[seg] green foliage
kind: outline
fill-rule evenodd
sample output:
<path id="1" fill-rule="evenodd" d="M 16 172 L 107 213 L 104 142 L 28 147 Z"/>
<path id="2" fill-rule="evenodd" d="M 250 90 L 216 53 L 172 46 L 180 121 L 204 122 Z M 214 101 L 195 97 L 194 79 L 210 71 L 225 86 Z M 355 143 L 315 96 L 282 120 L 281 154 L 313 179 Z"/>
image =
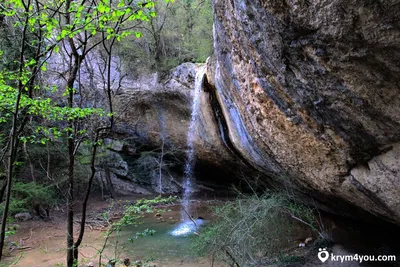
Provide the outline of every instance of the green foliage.
<path id="1" fill-rule="evenodd" d="M 141 224 L 141 218 L 143 218 L 143 215 L 147 213 L 159 213 L 165 211 L 162 209 L 160 209 L 156 206 L 161 205 L 170 204 L 177 200 L 177 198 L 172 196 L 165 198 L 159 196 L 153 199 L 143 199 L 137 200 L 134 204 L 130 204 L 124 207 L 123 216 L 118 221 L 112 222 L 109 220 L 110 218 L 109 214 L 111 209 L 103 214 L 103 218 L 109 223 L 107 230 L 104 235 L 105 235 L 105 240 L 102 248 L 98 249 L 99 256 L 102 257 L 103 252 L 111 235 L 115 234 L 115 243 L 114 247 L 115 247 L 114 257 L 109 259 L 116 259 L 118 254 L 117 247 L 118 242 L 119 244 L 119 239 L 124 228 L 134 226 Z M 145 236 L 151 236 L 156 232 L 150 229 L 146 229 L 141 232 L 137 232 L 134 236 L 128 239 L 132 244 L 138 239 Z M 146 262 L 143 266 L 149 266 Z"/>
<path id="2" fill-rule="evenodd" d="M 12 197 L 10 205 L 10 213 L 15 214 L 21 212 L 31 211 L 34 204 L 41 205 L 52 206 L 56 204 L 58 200 L 57 195 L 53 187 L 49 186 L 45 186 L 37 183 L 31 182 L 27 183 L 19 182 L 15 182 L 12 191 Z M 0 207 L 3 211 L 3 202 Z"/>
<path id="3" fill-rule="evenodd" d="M 281 251 L 291 246 L 293 241 L 291 236 L 299 225 L 298 220 L 294 220 L 291 216 L 295 216 L 311 225 L 315 221 L 314 210 L 307 207 L 292 203 L 289 199 L 284 196 L 275 194 L 270 194 L 260 197 L 252 196 L 231 201 L 215 208 L 216 221 L 204 229 L 200 234 L 200 236 L 193 239 L 193 250 L 200 255 L 208 254 L 213 255 L 218 258 L 231 264 L 237 263 L 241 266 L 258 266 L 266 262 L 275 262 L 279 256 L 286 261 L 295 259 L 288 256 L 282 256 Z"/>
<path id="4" fill-rule="evenodd" d="M 121 38 L 130 34 L 132 32 L 126 31 L 117 32 L 114 28 L 115 23 L 126 21 L 148 21 L 150 17 L 154 16 L 155 1 L 150 1 L 142 2 L 120 0 L 117 5 L 110 1 L 100 1 L 95 5 L 91 2 L 70 1 L 67 11 L 72 18 L 71 23 L 67 24 L 55 18 L 53 11 L 61 9 L 67 2 L 62 0 L 52 1 L 43 1 L 42 5 L 43 9 L 33 11 L 32 6 L 29 6 L 21 0 L 8 0 L 4 4 L 0 13 L 6 16 L 12 17 L 21 12 L 29 10 L 27 20 L 30 32 L 36 32 L 40 31 L 44 36 L 44 38 L 51 39 L 55 35 L 58 42 L 68 38 L 72 38 L 84 31 L 92 35 L 100 33 L 105 33 L 107 38 L 116 37 Z M 13 26 L 20 27 L 26 25 L 21 21 L 17 21 Z"/>
<path id="5" fill-rule="evenodd" d="M 107 232 L 106 230 L 106 235 L 110 235 L 111 233 L 115 232 L 119 233 L 123 228 L 123 227 L 132 226 L 132 225 L 136 226 L 141 223 L 140 219 L 143 218 L 143 214 L 150 213 L 157 213 L 164 212 L 164 210 L 157 207 L 158 205 L 173 204 L 177 199 L 177 197 L 171 196 L 165 198 L 158 196 L 153 199 L 142 199 L 138 200 L 133 204 L 125 205 L 123 215 L 118 221 L 113 222 L 109 221 L 110 217 L 111 208 L 107 211 L 102 214 L 103 219 L 109 222 L 109 226 Z M 145 231 L 136 235 L 133 239 L 136 239 L 141 236 L 150 235 L 154 234 L 154 231 L 147 229 Z"/>
<path id="6" fill-rule="evenodd" d="M 34 165 L 27 149 L 27 143 L 44 145 L 51 141 L 63 137 L 68 149 L 67 163 L 69 168 L 67 194 L 69 209 L 73 209 L 75 191 L 73 190 L 77 174 L 74 167 L 81 143 L 91 139 L 94 157 L 101 131 L 108 128 L 109 123 L 102 120 L 107 114 L 96 108 L 96 104 L 90 105 L 82 104 L 81 68 L 90 50 L 102 44 L 107 51 L 105 42 L 119 41 L 131 35 L 141 37 L 142 33 L 136 30 L 132 25 L 148 22 L 157 15 L 155 1 L 140 2 L 133 0 L 101 1 L 41 0 L 4 0 L 0 6 L 1 28 L 8 28 L 0 34 L 7 37 L 8 42 L 0 44 L 0 56 L 6 44 L 12 43 L 10 39 L 16 32 L 19 36 L 15 42 L 16 49 L 8 49 L 9 54 L 0 61 L 0 131 L 4 128 L 8 135 L 8 140 L 1 139 L 2 145 L 8 142 L 3 153 L 9 155 L 10 166 L 8 170 L 8 189 L 12 189 L 11 214 L 28 208 L 30 203 L 34 206 L 42 204 L 51 205 L 55 198 L 51 187 L 42 186 L 38 183 L 11 183 L 16 170 L 22 169 L 23 164 L 20 160 L 19 145 L 23 142 L 26 156 L 29 161 L 33 181 Z M 68 58 L 60 74 L 64 80 L 58 89 L 41 75 L 46 72 L 49 57 L 63 50 L 61 57 Z M 74 244 L 73 230 L 68 229 L 68 266 L 79 264 L 72 250 L 78 249 L 81 239 Z M 113 226 L 117 232 L 122 227 L 135 223 L 136 215 L 128 207 L 125 216 Z M 8 217 L 10 198 L 10 194 L 8 190 L 3 215 L 4 220 Z M 48 179 L 54 181 L 50 174 L 50 167 L 44 168 Z M 74 217 L 72 211 L 68 217 L 68 222 L 72 223 Z M 3 240 L 5 222 L 1 228 Z M 78 93 L 81 101 L 76 101 Z M 92 181 L 95 172 L 90 175 Z M 50 160 L 46 161 L 50 166 Z M 39 213 L 38 208 L 34 209 Z"/>
<path id="7" fill-rule="evenodd" d="M 0 263 L 0 267 L 4 267 L 17 266 L 18 264 L 24 256 L 24 253 L 19 253 L 21 254 L 10 262 L 2 263 Z"/>
<path id="8" fill-rule="evenodd" d="M 67 46 L 70 40 L 80 44 L 82 35 L 86 38 L 85 42 L 86 48 L 80 48 L 80 53 L 86 49 L 97 46 L 99 38 L 120 41 L 132 34 L 138 37 L 142 34 L 132 27 L 132 23 L 145 22 L 155 17 L 156 2 L 150 1 L 143 3 L 135 1 L 70 1 L 58 0 L 54 1 L 38 0 L 33 1 L 15 0 L 1 1 L 0 16 L 5 18 L 0 27 L 0 138 L 1 145 L 5 145 L 9 139 L 8 133 L 13 119 L 20 130 L 17 137 L 24 143 L 28 143 L 44 145 L 50 141 L 73 139 L 79 145 L 81 140 L 85 143 L 90 137 L 90 132 L 84 122 L 98 122 L 103 117 L 112 115 L 94 107 L 84 107 L 73 101 L 72 106 L 66 104 L 61 98 L 73 97 L 82 88 L 69 88 L 64 85 L 57 89 L 54 84 L 42 78 L 47 69 L 48 58 L 62 50 L 68 50 Z M 73 66 L 69 64 L 67 73 L 72 73 Z M 18 200 L 14 200 L 13 206 L 20 207 Z M 21 162 L 17 162 L 14 166 L 22 166 Z M 52 179 L 47 172 L 48 179 Z M 78 149 L 77 154 L 82 155 Z M 69 20 L 67 24 L 67 13 Z M 39 170 L 44 169 L 42 165 Z"/>
<path id="9" fill-rule="evenodd" d="M 212 54 L 213 48 L 213 43 L 212 28 L 213 22 L 211 0 L 181 0 L 174 4 L 166 3 L 159 3 L 155 10 L 158 16 L 151 18 L 140 26 L 142 30 L 142 35 L 139 39 L 131 37 L 121 41 L 118 52 L 121 58 L 126 72 L 132 74 L 139 74 L 156 71 L 166 71 L 184 62 L 188 62 L 203 63 Z M 136 64 L 132 64 L 132 62 L 140 64 L 141 68 L 136 68 Z"/>
<path id="10" fill-rule="evenodd" d="M 137 232 L 135 236 L 134 237 L 129 239 L 130 242 L 132 243 L 136 240 L 143 237 L 147 236 L 151 236 L 154 235 L 155 231 L 155 230 L 146 229 L 142 232 Z"/>
<path id="11" fill-rule="evenodd" d="M 117 222 L 112 224 L 112 231 L 120 231 L 122 227 L 125 227 L 130 225 L 134 225 L 138 223 L 138 219 L 143 218 L 142 213 L 146 213 L 163 212 L 164 210 L 158 208 L 155 206 L 162 204 L 167 204 L 172 203 L 176 201 L 176 197 L 171 196 L 166 198 L 159 196 L 153 199 L 142 199 L 135 202 L 137 203 L 126 206 L 124 213 L 121 219 Z"/>
<path id="12" fill-rule="evenodd" d="M 12 196 L 10 204 L 9 209 L 10 214 L 13 215 L 22 212 L 26 212 L 31 210 L 31 207 L 27 201 L 19 199 L 13 198 Z M 4 204 L 3 202 L 0 206 L 0 211 L 3 212 L 4 210 Z"/>
<path id="13" fill-rule="evenodd" d="M 47 203 L 48 205 L 52 205 L 56 203 L 56 198 L 57 200 L 56 194 L 51 186 L 44 186 L 40 184 L 33 182 L 26 183 L 20 182 L 16 182 L 15 184 L 14 182 L 13 192 L 13 196 L 20 199 L 25 199 L 26 201 L 33 202 L 38 201 L 42 203 Z"/>
<path id="14" fill-rule="evenodd" d="M 119 41 L 133 33 L 138 37 L 142 36 L 140 32 L 136 32 L 128 28 L 124 29 L 123 24 L 130 21 L 148 21 L 155 16 L 155 2 L 151 1 L 144 3 L 120 0 L 117 4 L 111 1 L 87 2 L 71 1 L 67 7 L 66 1 L 61 0 L 55 1 L 42 1 L 34 10 L 31 2 L 26 3 L 22 0 L 8 0 L 1 5 L 0 15 L 16 20 L 13 26 L 18 29 L 26 28 L 41 39 L 29 40 L 27 48 L 31 47 L 44 50 L 41 54 L 29 57 L 26 54 L 22 71 L 16 71 L 16 68 L 0 68 L 0 123 L 4 123 L 10 120 L 13 108 L 20 97 L 18 110 L 25 110 L 26 114 L 54 122 L 84 119 L 94 115 L 101 117 L 107 115 L 100 110 L 93 108 L 67 107 L 60 107 L 49 98 L 33 97 L 31 93 L 24 94 L 33 88 L 37 90 L 44 88 L 30 84 L 39 74 L 38 68 L 41 72 L 47 71 L 45 54 L 59 52 L 60 43 L 67 39 L 74 38 L 85 31 L 88 40 L 97 35 L 110 39 L 114 38 Z M 66 23 L 62 20 L 56 18 L 57 13 L 53 10 L 61 10 L 64 5 L 72 19 L 70 23 Z M 23 137 L 23 141 L 35 142 L 35 135 Z M 68 96 L 71 91 L 76 92 L 75 88 L 66 88 L 64 96 Z M 6 59 L 6 61 L 16 61 L 17 53 L 13 53 L 14 59 Z M 42 127 L 35 129 L 35 133 L 46 129 Z M 38 142 L 45 143 L 47 138 L 42 138 Z M 55 35 L 56 42 L 44 42 L 44 40 L 54 40 Z M 16 81 L 21 81 L 20 85 L 16 87 Z M 63 128 L 67 132 L 72 129 Z M 3 60 L 3 66 L 8 65 Z M 53 135 L 58 135 L 53 130 Z M 4 54 L 0 49 L 0 55 Z"/>

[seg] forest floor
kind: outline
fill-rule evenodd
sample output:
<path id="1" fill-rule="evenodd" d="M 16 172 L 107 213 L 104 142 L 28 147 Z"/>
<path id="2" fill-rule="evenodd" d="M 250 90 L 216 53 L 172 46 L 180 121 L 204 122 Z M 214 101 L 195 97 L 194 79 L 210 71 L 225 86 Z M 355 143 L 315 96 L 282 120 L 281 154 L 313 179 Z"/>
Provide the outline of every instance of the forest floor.
<path id="1" fill-rule="evenodd" d="M 172 236 L 167 232 L 180 222 L 180 205 L 168 206 L 168 211 L 162 214 L 161 218 L 152 214 L 144 215 L 143 224 L 136 228 L 123 230 L 120 238 L 111 237 L 103 256 L 103 263 L 107 263 L 107 258 L 114 258 L 121 259 L 128 258 L 132 261 L 150 259 L 150 263 L 160 267 L 184 266 L 191 267 L 205 267 L 211 266 L 211 260 L 207 258 L 196 257 L 189 252 L 190 239 L 186 238 L 177 238 Z M 6 253 L 6 261 L 8 266 L 30 266 L 35 267 L 66 266 L 66 210 L 61 208 L 50 213 L 50 220 L 45 221 L 38 218 L 24 222 L 16 222 L 17 226 L 16 234 L 9 237 L 8 244 L 12 244 Z M 119 218 L 123 209 L 123 204 L 129 203 L 144 196 L 135 196 L 117 199 L 112 206 L 110 201 L 104 201 L 99 197 L 93 197 L 89 203 L 87 221 L 84 239 L 79 251 L 80 266 L 87 266 L 91 263 L 98 267 L 98 250 L 103 246 L 105 238 L 106 223 L 103 218 L 103 213 L 112 207 L 110 217 Z M 208 202 L 201 201 L 195 203 L 195 216 L 200 216 L 207 220 L 211 220 L 211 214 L 207 208 Z M 137 231 L 141 231 L 148 228 L 157 230 L 154 236 L 145 237 L 133 244 L 127 240 L 134 235 Z M 80 212 L 76 213 L 74 226 L 76 235 L 79 228 Z M 220 267 L 225 265 L 214 264 L 215 267 Z"/>
<path id="2" fill-rule="evenodd" d="M 108 259 L 113 258 L 119 259 L 130 258 L 132 262 L 139 260 L 143 261 L 149 259 L 150 266 L 165 267 L 175 267 L 179 266 L 190 267 L 221 267 L 229 265 L 215 262 L 212 266 L 211 258 L 198 257 L 190 250 L 191 240 L 187 237 L 174 237 L 170 233 L 180 222 L 181 205 L 176 204 L 165 207 L 167 211 L 160 216 L 153 214 L 146 214 L 142 220 L 142 224 L 136 227 L 128 227 L 122 230 L 119 238 L 111 237 L 103 255 L 103 264 L 107 263 Z M 18 226 L 16 233 L 7 240 L 8 247 L 5 253 L 5 266 L 44 267 L 56 266 L 61 267 L 66 265 L 66 214 L 65 207 L 61 207 L 57 210 L 53 210 L 50 215 L 51 219 L 46 221 L 38 218 L 24 222 L 15 222 Z M 121 215 L 124 204 L 132 203 L 143 196 L 124 197 L 114 201 L 104 201 L 98 196 L 94 196 L 89 203 L 86 228 L 83 242 L 79 250 L 79 266 L 89 266 L 91 262 L 97 267 L 99 258 L 98 251 L 103 246 L 105 238 L 106 223 L 103 217 L 104 212 L 110 209 L 110 217 L 118 219 Z M 335 255 L 345 255 L 353 253 L 367 253 L 371 247 L 384 247 L 383 245 L 374 241 L 369 243 L 360 237 L 364 236 L 365 231 L 350 231 L 346 228 L 339 225 L 332 230 L 337 240 L 331 250 Z M 301 266 L 314 267 L 318 266 L 331 267 L 342 266 L 340 261 L 330 261 L 323 263 L 317 258 L 317 252 L 308 248 L 297 248 L 295 243 L 291 249 L 293 255 L 306 256 L 306 264 L 280 264 L 275 266 Z M 193 201 L 193 217 L 203 217 L 208 222 L 214 219 L 209 207 L 219 202 L 215 200 L 203 200 Z M 154 236 L 147 236 L 130 242 L 129 239 L 147 228 L 156 230 Z M 347 262 L 345 267 L 366 266 L 376 266 L 365 263 Z M 80 212 L 78 211 L 75 217 L 75 234 L 77 234 L 79 226 Z M 302 240 L 310 234 L 302 231 L 297 231 Z"/>

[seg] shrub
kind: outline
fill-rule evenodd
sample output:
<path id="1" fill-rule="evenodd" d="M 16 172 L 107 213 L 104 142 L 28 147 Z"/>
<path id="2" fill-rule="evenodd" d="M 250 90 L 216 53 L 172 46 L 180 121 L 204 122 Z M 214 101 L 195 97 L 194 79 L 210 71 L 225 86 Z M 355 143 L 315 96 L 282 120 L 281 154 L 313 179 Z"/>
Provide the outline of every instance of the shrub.
<path id="1" fill-rule="evenodd" d="M 232 265 L 243 266 L 265 266 L 266 263 L 273 263 L 283 258 L 287 260 L 287 256 L 283 257 L 281 251 L 293 245 L 293 239 L 292 234 L 301 221 L 303 225 L 307 225 L 314 230 L 317 229 L 315 225 L 316 222 L 313 209 L 308 207 L 293 203 L 287 197 L 277 194 L 268 194 L 261 197 L 254 196 L 242 198 L 228 202 L 221 206 L 215 208 L 216 220 L 202 231 L 193 241 L 193 250 L 199 254 L 209 254 Z"/>
<path id="2" fill-rule="evenodd" d="M 43 206 L 49 207 L 56 204 L 57 200 L 56 194 L 52 186 L 45 186 L 38 183 L 32 182 L 26 183 L 18 182 L 14 182 L 12 190 L 12 197 L 10 205 L 10 214 L 15 214 L 21 212 L 36 210 L 36 208 Z M 3 203 L 0 207 L 1 210 L 3 210 Z"/>
<path id="3" fill-rule="evenodd" d="M 112 206 L 108 211 L 103 214 L 104 219 L 108 222 L 108 226 L 105 232 L 104 241 L 102 247 L 98 249 L 99 261 L 98 266 L 102 266 L 102 262 L 103 254 L 107 246 L 112 240 L 110 239 L 111 235 L 115 234 L 113 241 L 114 253 L 113 257 L 105 257 L 112 261 L 117 258 L 118 251 L 118 247 L 119 239 L 124 228 L 129 227 L 135 227 L 142 223 L 141 220 L 146 213 L 158 213 L 163 212 L 166 210 L 160 209 L 159 205 L 170 204 L 174 202 L 178 198 L 171 196 L 164 198 L 159 196 L 152 199 L 143 199 L 137 200 L 135 204 L 130 204 L 124 207 L 123 216 L 118 220 L 114 222 L 110 220 L 109 216 Z M 136 235 L 128 239 L 132 243 L 138 239 L 145 236 L 151 236 L 156 232 L 150 229 L 146 229 L 141 232 L 137 232 Z M 136 264 L 135 266 L 149 266 L 145 260 L 144 265 L 140 264 Z"/>

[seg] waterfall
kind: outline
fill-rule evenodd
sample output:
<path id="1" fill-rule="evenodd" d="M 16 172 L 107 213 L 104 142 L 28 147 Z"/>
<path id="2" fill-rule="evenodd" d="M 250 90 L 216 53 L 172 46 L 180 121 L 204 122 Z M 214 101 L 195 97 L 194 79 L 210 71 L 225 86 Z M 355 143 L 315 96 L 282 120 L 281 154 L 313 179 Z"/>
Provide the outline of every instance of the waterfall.
<path id="1" fill-rule="evenodd" d="M 182 220 L 188 220 L 189 218 L 188 214 L 190 214 L 190 200 L 193 192 L 194 174 L 195 158 L 196 154 L 194 141 L 196 133 L 196 127 L 198 118 L 198 114 L 200 105 L 200 98 L 204 77 L 206 70 L 206 65 L 200 67 L 196 73 L 194 98 L 193 99 L 191 115 L 191 119 L 188 131 L 187 140 L 187 156 L 185 164 L 184 177 L 183 189 L 184 189 L 182 201 Z"/>
<path id="2" fill-rule="evenodd" d="M 182 206 L 181 217 L 183 221 L 176 229 L 170 233 L 175 236 L 187 235 L 196 230 L 197 226 L 203 223 L 202 220 L 194 220 L 197 222 L 195 224 L 189 217 L 191 214 L 191 207 L 190 202 L 192 195 L 193 191 L 193 187 L 195 179 L 194 173 L 195 159 L 196 154 L 194 140 L 195 142 L 196 131 L 196 127 L 198 119 L 198 115 L 200 106 L 200 99 L 203 82 L 206 70 L 206 65 L 199 67 L 196 73 L 194 95 L 192 106 L 191 115 L 191 119 L 188 131 L 187 140 L 187 156 L 185 164 L 184 176 L 183 183 L 183 187 Z"/>

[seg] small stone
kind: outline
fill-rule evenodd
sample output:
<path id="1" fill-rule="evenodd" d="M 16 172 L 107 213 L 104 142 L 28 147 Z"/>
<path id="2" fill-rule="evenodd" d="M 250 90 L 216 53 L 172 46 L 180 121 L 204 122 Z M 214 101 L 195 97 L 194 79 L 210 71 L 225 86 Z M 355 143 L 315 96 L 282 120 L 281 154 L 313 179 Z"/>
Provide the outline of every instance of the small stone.
<path id="1" fill-rule="evenodd" d="M 304 243 L 307 245 L 309 245 L 311 242 L 312 244 L 313 238 L 311 237 L 309 237 L 305 239 Z"/>
<path id="2" fill-rule="evenodd" d="M 14 216 L 16 220 L 21 221 L 27 221 L 32 219 L 32 215 L 31 214 L 27 212 L 22 212 L 24 213 L 19 213 Z"/>
<path id="3" fill-rule="evenodd" d="M 169 220 L 174 220 L 174 217 L 169 217 Z"/>
<path id="4" fill-rule="evenodd" d="M 157 213 L 153 216 L 156 217 L 160 217 L 162 215 L 159 213 Z"/>
<path id="5" fill-rule="evenodd" d="M 306 245 L 306 244 L 302 242 L 300 243 L 299 243 L 298 247 L 305 247 Z"/>
<path id="6" fill-rule="evenodd" d="M 325 55 L 325 52 L 323 48 L 317 48 L 315 51 L 315 55 L 319 57 L 321 57 Z"/>
<path id="7" fill-rule="evenodd" d="M 90 267 L 94 267 L 94 266 L 93 262 L 90 262 L 85 266 Z"/>

